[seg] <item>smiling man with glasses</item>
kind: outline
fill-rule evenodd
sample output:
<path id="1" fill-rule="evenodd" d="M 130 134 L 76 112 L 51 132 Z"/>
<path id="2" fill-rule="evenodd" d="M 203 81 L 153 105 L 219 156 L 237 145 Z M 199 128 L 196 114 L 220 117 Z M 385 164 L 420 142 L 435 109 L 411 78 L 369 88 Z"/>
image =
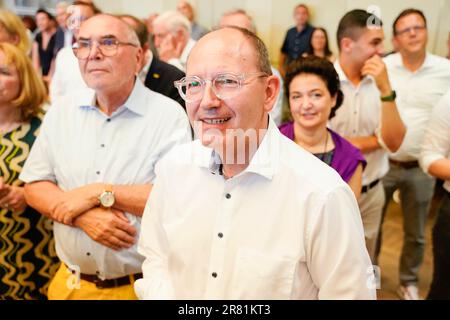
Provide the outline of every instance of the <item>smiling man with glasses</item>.
<path id="1" fill-rule="evenodd" d="M 388 174 L 383 178 L 383 184 L 387 200 L 383 210 L 383 217 L 393 193 L 398 188 L 400 192 L 403 217 L 404 242 L 400 259 L 400 268 L 399 273 L 400 283 L 398 294 L 402 299 L 415 300 L 421 298 L 418 291 L 419 271 L 424 257 L 425 240 L 424 233 L 430 204 L 433 194 L 435 180 L 422 171 L 418 162 L 426 127 L 434 107 L 450 86 L 450 62 L 443 58 L 428 53 L 426 49 L 428 37 L 426 17 L 419 9 L 406 9 L 400 13 L 393 23 L 393 43 L 399 52 L 384 58 L 387 67 L 391 83 L 397 95 L 397 104 L 401 117 L 408 129 L 400 149 L 389 155 L 390 167 Z"/>
<path id="2" fill-rule="evenodd" d="M 138 298 L 147 299 L 371 299 L 375 297 L 373 274 L 369 257 L 365 248 L 363 228 L 357 205 L 352 192 L 335 171 L 282 135 L 269 114 L 275 103 L 279 89 L 279 78 L 272 74 L 267 50 L 263 43 L 253 32 L 236 27 L 224 27 L 202 37 L 194 47 L 188 59 L 186 77 L 176 83 L 181 95 L 186 101 L 186 108 L 198 140 L 175 148 L 158 163 L 156 170 L 157 177 L 143 216 L 141 235 L 137 250 L 146 257 L 143 267 L 144 278 L 134 283 Z"/>
<path id="3" fill-rule="evenodd" d="M 118 17 L 103 14 L 94 16 L 82 23 L 74 49 L 82 76 L 88 88 L 66 92 L 66 96 L 53 102 L 21 176 L 21 180 L 27 182 L 25 191 L 28 203 L 39 211 L 53 220 L 57 255 L 63 263 L 49 286 L 49 299 L 136 299 L 133 288 L 134 280 L 142 277 L 141 270 L 143 258 L 137 251 L 135 246 L 140 228 L 141 217 L 155 177 L 154 168 L 157 161 L 173 146 L 190 140 L 191 132 L 187 117 L 176 102 L 146 88 L 137 77 L 140 66 L 142 52 L 137 35 L 132 28 Z"/>

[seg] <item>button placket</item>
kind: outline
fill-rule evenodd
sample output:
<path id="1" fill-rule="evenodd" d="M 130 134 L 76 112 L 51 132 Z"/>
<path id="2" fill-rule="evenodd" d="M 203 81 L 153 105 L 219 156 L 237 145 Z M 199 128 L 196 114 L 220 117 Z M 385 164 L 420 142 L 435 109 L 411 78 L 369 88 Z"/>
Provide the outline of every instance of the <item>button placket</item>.
<path id="1" fill-rule="evenodd" d="M 207 291 L 210 296 L 215 296 L 216 293 L 221 292 L 225 282 L 219 280 L 223 279 L 223 269 L 225 260 L 227 240 L 223 235 L 228 234 L 228 229 L 230 224 L 230 220 L 232 216 L 233 204 L 233 196 L 234 192 L 232 188 L 233 181 L 228 180 L 224 182 L 224 188 L 220 200 L 218 214 L 216 218 L 213 235 L 209 269 L 209 277 L 210 281 L 207 282 Z"/>
<path id="2" fill-rule="evenodd" d="M 96 152 L 94 161 L 94 165 L 93 167 L 95 179 L 101 179 L 104 175 L 104 160 L 107 155 L 107 145 L 108 141 L 105 137 L 109 136 L 108 132 L 109 132 L 113 129 L 111 126 L 111 118 L 105 119 L 103 115 L 103 122 L 99 130 L 98 135 L 99 139 L 95 143 L 95 148 Z"/>

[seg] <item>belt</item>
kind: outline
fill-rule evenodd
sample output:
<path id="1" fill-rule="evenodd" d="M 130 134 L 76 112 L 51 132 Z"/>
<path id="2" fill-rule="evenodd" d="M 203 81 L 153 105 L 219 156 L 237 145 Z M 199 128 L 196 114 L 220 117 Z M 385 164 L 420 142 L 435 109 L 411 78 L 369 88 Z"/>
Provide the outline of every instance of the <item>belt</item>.
<path id="1" fill-rule="evenodd" d="M 377 179 L 375 180 L 368 185 L 363 186 L 361 190 L 362 193 L 366 193 L 367 192 L 376 186 L 380 181 L 380 179 Z"/>
<path id="2" fill-rule="evenodd" d="M 140 279 L 144 276 L 142 273 L 133 274 L 113 279 L 107 279 L 103 280 L 98 277 L 98 275 L 93 275 L 80 273 L 80 279 L 89 282 L 94 283 L 98 289 L 110 288 L 114 288 L 127 285 L 133 284 L 135 280 Z M 77 272 L 68 268 L 74 275 Z"/>
<path id="3" fill-rule="evenodd" d="M 389 159 L 389 162 L 393 165 L 406 169 L 417 168 L 419 165 L 418 161 L 398 161 L 391 159 Z"/>

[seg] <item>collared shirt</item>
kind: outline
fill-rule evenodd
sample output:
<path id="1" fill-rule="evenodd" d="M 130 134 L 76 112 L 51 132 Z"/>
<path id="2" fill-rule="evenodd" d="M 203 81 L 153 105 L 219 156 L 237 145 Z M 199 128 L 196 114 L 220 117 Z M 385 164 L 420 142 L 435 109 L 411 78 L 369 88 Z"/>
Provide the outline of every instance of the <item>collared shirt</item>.
<path id="1" fill-rule="evenodd" d="M 173 65 L 181 70 L 185 72 L 186 71 L 186 67 L 187 59 L 191 50 L 195 46 L 196 42 L 196 41 L 190 38 L 187 43 L 182 52 L 180 58 L 173 58 L 168 61 L 168 63 Z"/>
<path id="2" fill-rule="evenodd" d="M 50 101 L 56 101 L 66 95 L 75 92 L 82 90 L 89 90 L 83 78 L 79 67 L 78 60 L 74 54 L 71 47 L 64 47 L 57 54 L 55 62 L 55 71 L 50 84 Z"/>
<path id="3" fill-rule="evenodd" d="M 369 136 L 376 135 L 380 141 L 381 115 L 381 106 L 380 93 L 373 78 L 369 76 L 363 78 L 357 88 L 348 79 L 337 60 L 334 65 L 341 82 L 341 88 L 344 94 L 344 101 L 337 111 L 335 117 L 329 121 L 329 127 L 343 137 L 350 137 Z M 368 152 L 363 152 L 364 157 L 367 161 L 367 165 L 363 173 L 362 185 L 367 185 L 374 181 L 383 177 L 389 171 L 388 154 L 383 148 Z"/>
<path id="4" fill-rule="evenodd" d="M 141 299 L 367 299 L 375 299 L 375 290 L 366 285 L 373 279 L 370 259 L 366 250 L 362 223 L 357 203 L 352 192 L 335 171 L 282 135 L 271 120 L 269 128 L 248 167 L 241 173 L 227 180 L 220 173 L 220 157 L 197 141 L 175 148 L 157 164 L 155 185 L 145 209 L 138 249 L 146 258 L 143 267 L 144 278 L 135 282 L 135 291 Z"/>
<path id="5" fill-rule="evenodd" d="M 445 158 L 450 159 L 450 89 L 447 92 L 433 110 L 430 120 L 428 124 L 422 145 L 420 161 L 421 166 L 427 174 L 431 164 L 436 161 Z M 444 188 L 450 193 L 450 179 L 444 182 Z"/>
<path id="6" fill-rule="evenodd" d="M 146 88 L 136 79 L 134 88 L 126 103 L 110 116 L 105 115 L 95 105 L 95 92 L 81 92 L 68 96 L 55 103 L 60 104 L 51 108 L 45 118 L 38 137 L 31 151 L 21 175 L 20 179 L 28 183 L 36 181 L 47 180 L 56 183 L 64 192 L 93 183 L 107 183 L 124 185 L 143 184 L 151 184 L 155 178 L 154 167 L 157 161 L 174 145 L 189 141 L 191 133 L 186 115 L 176 102 Z M 62 261 L 70 266 L 79 266 L 81 273 L 92 274 L 98 273 L 100 277 L 110 279 L 141 272 L 142 256 L 137 253 L 136 246 L 118 251 L 110 249 L 94 241 L 81 229 L 54 222 L 54 229 L 57 254 Z M 139 230 L 141 219 L 130 213 L 126 213 L 131 225 Z"/>
<path id="7" fill-rule="evenodd" d="M 309 41 L 314 29 L 311 25 L 307 24 L 302 31 L 298 32 L 296 27 L 291 28 L 287 31 L 284 42 L 280 51 L 288 56 L 287 62 L 295 60 L 299 57 L 304 53 L 308 51 L 310 47 Z"/>
<path id="8" fill-rule="evenodd" d="M 401 146 L 397 152 L 390 154 L 390 158 L 400 161 L 411 161 L 418 160 L 423 139 L 428 121 L 434 107 L 450 86 L 450 62 L 446 59 L 427 53 L 424 63 L 417 71 L 412 72 L 405 68 L 400 54 L 396 53 L 385 58 L 384 60 L 388 69 L 390 82 L 397 95 L 396 104 L 402 119 L 408 128 L 404 139 Z"/>

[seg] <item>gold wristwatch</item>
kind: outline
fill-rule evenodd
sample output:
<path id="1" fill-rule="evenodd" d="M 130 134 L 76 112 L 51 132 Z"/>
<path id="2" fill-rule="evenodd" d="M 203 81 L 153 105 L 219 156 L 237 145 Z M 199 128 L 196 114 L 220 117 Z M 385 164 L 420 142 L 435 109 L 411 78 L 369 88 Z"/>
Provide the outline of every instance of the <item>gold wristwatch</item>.
<path id="1" fill-rule="evenodd" d="M 114 197 L 113 186 L 110 184 L 106 184 L 105 187 L 104 191 L 100 194 L 99 199 L 98 197 L 101 206 L 105 208 L 110 208 L 114 205 L 115 201 L 115 195 Z"/>

